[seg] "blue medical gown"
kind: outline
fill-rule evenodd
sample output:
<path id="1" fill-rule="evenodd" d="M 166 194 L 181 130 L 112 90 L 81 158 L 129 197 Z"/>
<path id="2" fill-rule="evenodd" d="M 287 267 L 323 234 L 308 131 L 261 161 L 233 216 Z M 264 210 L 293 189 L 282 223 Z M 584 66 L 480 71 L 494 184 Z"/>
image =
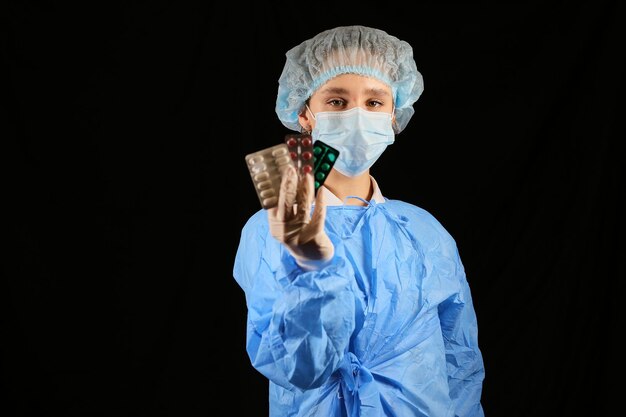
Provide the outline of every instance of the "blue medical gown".
<path id="1" fill-rule="evenodd" d="M 306 271 L 300 268 L 284 247 L 270 235 L 266 210 L 256 212 L 244 226 L 234 265 L 234 277 L 244 292 L 248 311 L 246 350 L 254 368 L 269 379 L 269 416 L 350 416 L 444 417 L 451 416 L 484 416 L 480 400 L 485 370 L 477 339 L 477 321 L 466 276 L 453 238 L 431 214 L 416 206 L 398 200 L 387 200 L 383 203 L 371 202 L 369 206 L 327 206 L 326 231 L 336 247 L 332 263 L 317 271 Z"/>

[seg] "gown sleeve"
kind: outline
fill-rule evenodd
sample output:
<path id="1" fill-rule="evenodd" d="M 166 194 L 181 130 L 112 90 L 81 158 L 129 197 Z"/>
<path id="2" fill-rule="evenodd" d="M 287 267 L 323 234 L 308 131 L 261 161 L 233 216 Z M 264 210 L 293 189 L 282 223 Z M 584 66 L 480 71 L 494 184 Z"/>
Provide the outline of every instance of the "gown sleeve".
<path id="1" fill-rule="evenodd" d="M 339 366 L 347 349 L 355 324 L 355 298 L 348 278 L 350 271 L 348 266 L 342 259 L 340 242 L 335 241 L 335 255 L 331 263 L 319 271 L 306 271 L 300 268 L 290 254 L 269 233 L 266 214 L 262 210 L 251 217 L 242 230 L 233 270 L 234 278 L 245 293 L 247 308 L 247 323 L 246 350 L 254 368 L 273 382 L 287 389 L 299 388 L 304 390 L 321 386 Z"/>
<path id="2" fill-rule="evenodd" d="M 445 347 L 450 397 L 454 404 L 455 416 L 464 417 L 480 417 L 484 416 L 481 404 L 481 395 L 484 376 L 484 366 L 482 356 L 478 346 L 478 332 L 477 319 L 473 304 L 469 285 L 455 244 L 452 239 L 448 239 L 443 255 L 454 260 L 452 270 L 459 290 L 439 304 L 438 312 L 441 324 Z"/>

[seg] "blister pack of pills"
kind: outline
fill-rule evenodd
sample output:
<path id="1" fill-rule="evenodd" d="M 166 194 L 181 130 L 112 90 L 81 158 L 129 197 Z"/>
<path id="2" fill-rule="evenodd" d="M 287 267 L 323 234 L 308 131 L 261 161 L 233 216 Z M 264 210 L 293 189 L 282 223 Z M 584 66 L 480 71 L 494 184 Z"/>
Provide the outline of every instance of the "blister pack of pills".
<path id="1" fill-rule="evenodd" d="M 326 179 L 338 157 L 339 153 L 336 149 L 319 140 L 314 143 L 312 137 L 308 134 L 288 134 L 285 138 L 285 142 L 288 146 L 291 158 L 298 171 L 300 176 L 313 171 L 315 184 L 315 191 L 316 193 Z"/>
<path id="2" fill-rule="evenodd" d="M 300 177 L 308 173 L 312 172 L 314 168 L 313 143 L 312 137 L 307 134 L 287 134 L 285 137 L 285 143 L 287 144 L 291 158 L 297 170 Z"/>
<path id="3" fill-rule="evenodd" d="M 246 155 L 245 158 L 258 198 L 263 208 L 268 209 L 274 207 L 278 204 L 278 197 L 282 176 L 282 172 L 289 164 L 293 164 L 287 144 L 283 143 Z"/>
<path id="4" fill-rule="evenodd" d="M 313 145 L 313 156 L 315 189 L 316 193 L 326 179 L 329 174 L 339 155 L 339 151 L 319 140 L 317 140 Z"/>
<path id="5" fill-rule="evenodd" d="M 289 134 L 284 137 L 286 142 L 246 155 L 245 159 L 258 197 L 262 207 L 266 209 L 274 207 L 278 204 L 278 199 L 283 170 L 290 164 L 294 166 L 300 176 L 313 172 L 315 188 L 316 193 L 326 179 L 339 155 L 337 150 L 318 140 L 314 144 L 310 135 L 306 134 Z"/>

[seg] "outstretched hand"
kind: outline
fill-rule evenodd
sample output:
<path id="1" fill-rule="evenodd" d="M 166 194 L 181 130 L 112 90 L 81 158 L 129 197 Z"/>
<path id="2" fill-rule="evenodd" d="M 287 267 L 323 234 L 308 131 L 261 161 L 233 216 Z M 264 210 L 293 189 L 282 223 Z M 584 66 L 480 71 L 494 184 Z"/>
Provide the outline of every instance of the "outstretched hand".
<path id="1" fill-rule="evenodd" d="M 279 195 L 278 205 L 267 210 L 271 235 L 284 244 L 301 267 L 312 268 L 332 258 L 334 254 L 334 247 L 324 228 L 326 209 L 322 192 L 318 193 L 315 199 L 315 209 L 311 217 L 312 204 L 315 196 L 313 177 L 310 173 L 299 178 L 295 167 L 290 166 L 285 169 L 282 177 Z"/>

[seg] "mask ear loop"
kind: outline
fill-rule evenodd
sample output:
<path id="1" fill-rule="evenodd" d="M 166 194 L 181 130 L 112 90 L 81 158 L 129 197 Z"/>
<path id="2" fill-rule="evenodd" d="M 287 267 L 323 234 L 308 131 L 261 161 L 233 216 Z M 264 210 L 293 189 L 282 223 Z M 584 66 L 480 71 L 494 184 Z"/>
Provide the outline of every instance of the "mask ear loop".
<path id="1" fill-rule="evenodd" d="M 311 134 L 311 130 L 309 125 L 309 129 L 308 129 L 303 126 L 301 128 L 301 133 L 306 134 Z M 310 109 L 308 105 L 308 104 L 305 103 L 306 110 L 308 111 L 314 120 L 316 120 L 316 118 L 312 111 Z"/>
<path id="2" fill-rule="evenodd" d="M 314 120 L 316 120 L 316 118 L 314 114 L 309 107 L 308 104 L 305 103 L 305 106 L 308 111 L 311 115 Z"/>
<path id="3" fill-rule="evenodd" d="M 394 103 L 391 114 L 391 118 L 392 128 L 395 134 L 396 133 L 397 135 L 399 128 L 398 130 L 397 123 L 395 117 L 395 112 L 396 108 L 395 103 Z"/>

